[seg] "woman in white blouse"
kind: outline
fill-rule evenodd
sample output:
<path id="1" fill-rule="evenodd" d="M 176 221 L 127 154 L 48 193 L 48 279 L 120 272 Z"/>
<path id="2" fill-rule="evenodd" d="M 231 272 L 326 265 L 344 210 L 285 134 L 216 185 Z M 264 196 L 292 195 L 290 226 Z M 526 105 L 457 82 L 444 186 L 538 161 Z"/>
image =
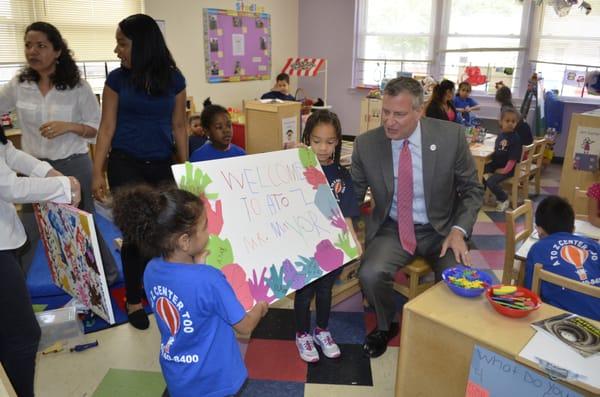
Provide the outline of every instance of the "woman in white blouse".
<path id="1" fill-rule="evenodd" d="M 25 231 L 18 217 L 13 203 L 28 203 L 44 201 L 78 204 L 81 198 L 80 186 L 76 178 L 63 176 L 48 164 L 14 148 L 7 140 L 0 126 L 0 325 L 0 361 L 6 372 L 10 381 L 18 396 L 25 397 L 33 396 L 35 360 L 40 334 L 40 329 L 34 315 L 24 276 L 17 260 L 16 249 L 22 246 L 26 240 Z M 18 177 L 17 172 L 21 174 L 30 177 Z"/>
<path id="2" fill-rule="evenodd" d="M 95 142 L 100 118 L 99 104 L 88 83 L 81 78 L 79 70 L 66 43 L 59 32 L 53 25 L 43 22 L 36 22 L 26 27 L 25 40 L 25 57 L 28 64 L 11 81 L 0 89 L 0 114 L 16 109 L 22 131 L 22 147 L 24 151 L 41 160 L 46 161 L 63 174 L 77 177 L 81 184 L 82 196 L 80 208 L 94 214 L 94 204 L 91 192 L 92 163 L 88 153 L 88 145 Z M 101 234 L 97 233 L 106 275 L 111 284 L 118 276 L 115 261 Z M 36 244 L 39 238 L 32 213 L 26 207 L 23 220 L 26 224 L 31 242 Z"/>

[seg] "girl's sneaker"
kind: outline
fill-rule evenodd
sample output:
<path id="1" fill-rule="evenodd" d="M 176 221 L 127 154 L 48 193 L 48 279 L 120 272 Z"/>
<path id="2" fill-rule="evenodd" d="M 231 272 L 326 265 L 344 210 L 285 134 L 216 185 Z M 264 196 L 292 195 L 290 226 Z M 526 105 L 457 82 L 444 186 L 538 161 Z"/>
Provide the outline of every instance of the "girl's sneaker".
<path id="1" fill-rule="evenodd" d="M 312 363 L 319 361 L 319 355 L 317 350 L 314 344 L 313 338 L 310 334 L 306 333 L 300 334 L 296 333 L 296 343 L 301 359 L 307 362 Z"/>
<path id="2" fill-rule="evenodd" d="M 325 329 L 316 328 L 313 333 L 313 337 L 314 341 L 322 350 L 326 357 L 331 358 L 338 358 L 341 354 L 340 350 L 338 346 L 333 339 L 330 332 Z"/>

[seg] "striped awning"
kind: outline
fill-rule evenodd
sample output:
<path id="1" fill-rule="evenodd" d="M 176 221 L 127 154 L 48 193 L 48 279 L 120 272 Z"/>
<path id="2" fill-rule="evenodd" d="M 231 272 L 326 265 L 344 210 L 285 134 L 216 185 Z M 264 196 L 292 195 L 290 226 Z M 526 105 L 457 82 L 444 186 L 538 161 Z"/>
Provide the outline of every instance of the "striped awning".
<path id="1" fill-rule="evenodd" d="M 313 58 L 289 58 L 286 63 L 283 69 L 282 68 L 282 73 L 286 73 L 291 76 L 293 75 L 298 76 L 316 76 L 320 69 L 326 61 L 325 59 Z"/>

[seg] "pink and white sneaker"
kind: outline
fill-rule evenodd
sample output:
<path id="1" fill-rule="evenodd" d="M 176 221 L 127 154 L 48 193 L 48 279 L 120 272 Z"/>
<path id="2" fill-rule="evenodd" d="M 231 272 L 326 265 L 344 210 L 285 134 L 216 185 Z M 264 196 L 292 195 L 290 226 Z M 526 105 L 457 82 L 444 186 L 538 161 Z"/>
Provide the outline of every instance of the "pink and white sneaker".
<path id="1" fill-rule="evenodd" d="M 313 337 L 307 333 L 301 334 L 296 334 L 296 343 L 301 359 L 307 362 L 312 363 L 319 361 L 319 354 L 314 344 Z"/>
<path id="2" fill-rule="evenodd" d="M 340 357 L 341 353 L 339 348 L 333 339 L 330 332 L 325 329 L 316 328 L 313 333 L 313 337 L 314 341 L 322 350 L 326 357 L 331 358 L 336 358 Z"/>

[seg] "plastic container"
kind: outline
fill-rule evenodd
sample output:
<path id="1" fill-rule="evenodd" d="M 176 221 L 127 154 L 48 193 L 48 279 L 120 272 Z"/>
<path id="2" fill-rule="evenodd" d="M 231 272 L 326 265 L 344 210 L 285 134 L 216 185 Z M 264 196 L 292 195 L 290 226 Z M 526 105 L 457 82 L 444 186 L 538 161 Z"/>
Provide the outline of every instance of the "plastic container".
<path id="1" fill-rule="evenodd" d="M 38 351 L 42 351 L 59 341 L 67 342 L 71 339 L 79 338 L 83 337 L 83 325 L 76 313 L 76 306 L 72 306 L 36 313 L 36 317 L 41 329 L 41 339 L 38 347 Z"/>
<path id="2" fill-rule="evenodd" d="M 532 312 L 538 309 L 541 305 L 541 301 L 539 297 L 534 293 L 528 289 L 517 285 L 517 289 L 516 293 L 520 293 L 523 297 L 527 297 L 531 299 L 534 305 L 525 310 L 514 309 L 509 307 L 504 306 L 492 300 L 493 292 L 492 294 L 492 289 L 501 287 L 501 285 L 495 285 L 487 288 L 485 295 L 487 299 L 495 310 L 499 313 L 505 316 L 515 318 L 522 318 L 528 316 Z"/>
<path id="3" fill-rule="evenodd" d="M 442 274 L 442 278 L 451 291 L 460 296 L 465 297 L 476 297 L 482 294 L 486 289 L 489 286 L 493 283 L 493 279 L 487 274 L 480 270 L 471 268 L 464 266 L 457 266 L 446 269 Z M 485 284 L 482 288 L 464 288 L 453 283 L 450 279 L 450 277 L 458 277 L 456 278 L 464 277 L 469 281 L 481 281 Z"/>

